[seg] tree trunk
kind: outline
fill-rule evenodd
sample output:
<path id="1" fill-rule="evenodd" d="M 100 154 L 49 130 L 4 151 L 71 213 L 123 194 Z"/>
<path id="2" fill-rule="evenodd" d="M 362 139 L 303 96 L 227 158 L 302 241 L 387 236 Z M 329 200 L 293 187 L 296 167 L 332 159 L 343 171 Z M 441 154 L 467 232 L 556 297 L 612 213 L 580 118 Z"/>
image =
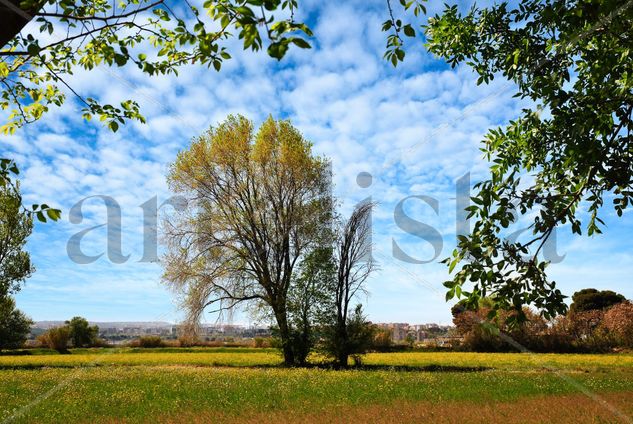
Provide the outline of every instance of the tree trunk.
<path id="1" fill-rule="evenodd" d="M 291 366 L 295 365 L 295 357 L 290 338 L 290 331 L 287 320 L 287 315 L 285 306 L 273 308 L 279 329 L 279 333 L 282 345 L 282 349 L 284 357 L 284 364 L 287 366 Z"/>
<path id="2" fill-rule="evenodd" d="M 21 14 L 20 10 L 22 10 L 19 6 L 22 0 L 6 0 L 0 3 L 0 47 L 3 47 L 12 39 L 32 20 L 34 15 L 40 10 L 44 2 L 42 2 L 30 9 L 24 10 Z M 10 5 L 4 3 L 8 2 Z"/>
<path id="3" fill-rule="evenodd" d="M 338 348 L 337 361 L 339 367 L 344 368 L 348 368 L 349 348 L 348 343 L 349 345 L 347 329 L 345 323 L 339 322 L 337 326 L 337 333 L 338 333 L 336 338 L 339 344 Z"/>
<path id="4" fill-rule="evenodd" d="M 337 360 L 338 366 L 341 368 L 346 368 L 348 367 L 348 363 L 349 355 L 346 350 L 339 352 L 339 354 Z"/>

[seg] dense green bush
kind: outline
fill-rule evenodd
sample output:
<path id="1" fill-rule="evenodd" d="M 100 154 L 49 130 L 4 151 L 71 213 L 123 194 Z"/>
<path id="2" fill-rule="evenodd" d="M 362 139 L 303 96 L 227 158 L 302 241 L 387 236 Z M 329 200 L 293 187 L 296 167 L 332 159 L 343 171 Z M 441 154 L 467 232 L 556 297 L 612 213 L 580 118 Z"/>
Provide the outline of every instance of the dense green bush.
<path id="1" fill-rule="evenodd" d="M 622 295 L 609 290 L 599 291 L 592 288 L 587 288 L 574 293 L 572 297 L 572 303 L 570 306 L 570 313 L 583 312 L 593 310 L 605 310 L 619 303 L 626 301 L 626 298 Z"/>

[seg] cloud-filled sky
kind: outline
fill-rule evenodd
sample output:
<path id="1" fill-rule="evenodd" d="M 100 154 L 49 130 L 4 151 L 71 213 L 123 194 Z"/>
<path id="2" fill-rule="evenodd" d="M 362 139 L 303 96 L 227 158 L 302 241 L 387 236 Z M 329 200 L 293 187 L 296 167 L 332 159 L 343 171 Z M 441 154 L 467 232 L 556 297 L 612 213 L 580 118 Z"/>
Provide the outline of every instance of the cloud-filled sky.
<path id="1" fill-rule="evenodd" d="M 96 122 L 85 123 L 79 115 L 80 105 L 73 101 L 49 113 L 39 122 L 18 130 L 14 136 L 0 138 L 2 157 L 15 157 L 21 169 L 21 187 L 27 203 L 50 203 L 65 211 L 61 223 L 37 224 L 27 245 L 37 270 L 17 297 L 18 306 L 36 320 L 67 319 L 78 314 L 94 321 L 177 321 L 180 317 L 172 294 L 160 284 L 161 264 L 139 262 L 143 256 L 143 205 L 155 197 L 159 205 L 170 197 L 165 180 L 166 170 L 178 151 L 187 147 L 191 139 L 231 113 L 242 113 L 258 124 L 269 115 L 291 120 L 314 145 L 315 151 L 332 159 L 336 195 L 342 200 L 342 213 L 349 213 L 356 203 L 370 196 L 380 204 L 373 216 L 375 255 L 380 267 L 368 284 L 369 296 L 362 299 L 371 320 L 378 322 L 450 323 L 450 308 L 444 301 L 442 282 L 448 278 L 446 267 L 439 263 L 455 246 L 457 180 L 475 182 L 485 177 L 487 166 L 478 149 L 485 132 L 516 117 L 525 105 L 513 97 L 513 86 L 500 77 L 487 86 L 477 86 L 474 74 L 466 67 L 453 69 L 425 52 L 420 41 L 409 45 L 405 63 L 395 69 L 382 58 L 386 35 L 379 30 L 387 12 L 384 1 L 300 1 L 302 12 L 315 31 L 312 50 L 292 49 L 280 64 L 263 53 L 242 53 L 238 44 L 232 42 L 234 59 L 226 62 L 220 73 L 201 67 L 184 67 L 179 76 L 148 78 L 132 68 L 106 68 L 77 73 L 69 81 L 76 91 L 111 103 L 134 97 L 140 104 L 148 124 L 132 123 L 113 134 Z M 551 275 L 567 295 L 583 287 L 609 288 L 632 298 L 633 252 L 629 239 L 633 225 L 629 213 L 619 220 L 611 210 L 605 210 L 606 234 L 592 238 L 572 238 L 567 227 L 558 232 L 556 249 L 565 259 L 551 266 Z M 121 207 L 122 253 L 130 258 L 124 263 L 113 263 L 106 253 L 91 264 L 77 264 L 67 256 L 68 241 L 76 233 L 107 222 L 104 201 L 95 197 L 83 201 L 83 219 L 70 222 L 68 211 L 83 198 L 100 195 L 112 197 Z M 442 236 L 442 246 L 436 250 L 425 240 L 407 233 L 394 221 L 394 212 L 400 201 L 407 216 L 434 227 Z M 106 252 L 106 227 L 87 232 L 81 247 L 88 256 Z M 361 171 L 373 175 L 371 186 L 362 189 L 355 179 Z M 410 257 L 428 263 L 415 265 L 393 257 L 396 247 Z M 437 201 L 437 213 L 420 196 L 427 196 Z M 429 2 L 430 14 L 440 10 L 442 2 Z M 236 320 L 246 323 L 251 319 L 247 314 L 238 314 Z"/>

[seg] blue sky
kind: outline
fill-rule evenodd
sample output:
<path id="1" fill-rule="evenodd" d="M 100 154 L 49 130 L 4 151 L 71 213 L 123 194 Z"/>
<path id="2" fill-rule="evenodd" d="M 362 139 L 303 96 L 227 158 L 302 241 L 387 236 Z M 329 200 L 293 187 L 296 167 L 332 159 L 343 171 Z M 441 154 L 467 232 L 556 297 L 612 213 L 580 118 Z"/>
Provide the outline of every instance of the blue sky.
<path id="1" fill-rule="evenodd" d="M 147 78 L 135 69 L 97 69 L 89 73 L 79 72 L 69 81 L 78 92 L 112 103 L 132 97 L 139 102 L 148 124 L 131 123 L 114 134 L 97 124 L 81 121 L 78 104 L 71 101 L 38 122 L 0 140 L 2 155 L 15 158 L 22 169 L 22 189 L 27 202 L 53 204 L 65 211 L 61 223 L 37 224 L 28 244 L 37 271 L 17 296 L 18 306 L 36 320 L 67 319 L 78 314 L 94 321 L 164 320 L 177 321 L 180 317 L 174 298 L 160 283 L 161 264 L 139 262 L 143 254 L 143 215 L 140 205 L 155 196 L 162 202 L 171 196 L 165 184 L 166 169 L 179 150 L 186 148 L 192 138 L 231 113 L 241 113 L 258 123 L 268 116 L 290 119 L 314 145 L 315 152 L 332 158 L 336 194 L 342 201 L 342 213 L 349 213 L 354 204 L 370 196 L 380 204 L 374 214 L 374 255 L 381 267 L 368 283 L 369 296 L 362 299 L 371 320 L 382 322 L 450 322 L 450 305 L 445 304 L 442 283 L 448 276 L 446 268 L 437 261 L 449 255 L 455 244 L 456 181 L 468 173 L 471 183 L 485 177 L 487 166 L 478 149 L 486 131 L 517 116 L 524 104 L 513 98 L 513 85 L 496 78 L 490 86 L 476 86 L 476 76 L 467 68 L 451 69 L 424 51 L 419 40 L 409 45 L 406 63 L 395 69 L 382 59 L 386 35 L 379 30 L 387 12 L 383 1 L 318 2 L 301 1 L 302 12 L 317 36 L 312 50 L 292 50 L 280 64 L 263 54 L 242 53 L 233 41 L 234 59 L 226 63 L 220 73 L 197 67 L 184 68 L 178 77 Z M 632 298 L 633 253 L 629 239 L 633 225 L 628 212 L 619 220 L 611 210 L 605 210 L 606 234 L 592 238 L 571 238 L 567 227 L 558 232 L 557 251 L 566 258 L 551 267 L 551 275 L 567 295 L 583 287 L 609 288 Z M 78 265 L 67 256 L 68 239 L 80 231 L 105 223 L 105 206 L 98 198 L 84 201 L 82 223 L 69 223 L 68 210 L 83 198 L 96 195 L 112 196 L 122 209 L 122 247 L 129 260 L 122 264 L 111 263 L 105 255 L 92 264 Z M 426 264 L 410 264 L 393 258 L 394 243 L 410 257 L 430 261 L 435 253 L 429 243 L 404 232 L 394 221 L 394 209 L 401 200 L 413 195 L 436 198 L 439 213 L 418 199 L 405 200 L 404 211 L 411 217 L 434 227 L 442 234 L 442 248 L 436 260 Z M 105 227 L 86 234 L 81 249 L 94 256 L 105 251 L 106 239 Z M 356 177 L 361 171 L 373 174 L 373 184 L 367 188 L 357 186 Z M 248 324 L 249 314 L 237 313 L 233 320 Z M 429 3 L 431 14 L 442 7 L 440 2 Z"/>

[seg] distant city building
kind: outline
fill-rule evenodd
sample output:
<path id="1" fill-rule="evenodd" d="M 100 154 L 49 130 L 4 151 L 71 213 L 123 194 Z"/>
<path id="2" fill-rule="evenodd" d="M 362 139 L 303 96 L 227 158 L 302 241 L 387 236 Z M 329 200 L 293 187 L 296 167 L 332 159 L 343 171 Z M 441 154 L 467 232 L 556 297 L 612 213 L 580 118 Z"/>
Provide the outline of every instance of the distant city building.
<path id="1" fill-rule="evenodd" d="M 169 339 L 176 339 L 180 334 L 180 326 L 165 322 L 135 322 L 108 323 L 90 322 L 99 327 L 99 337 L 111 341 L 132 339 L 138 337 L 151 335 Z M 434 323 L 426 324 L 392 323 L 377 323 L 376 326 L 389 332 L 394 343 L 404 343 L 412 340 L 417 343 L 427 344 L 434 343 L 438 345 L 450 343 L 450 331 L 454 327 L 445 325 L 439 325 Z M 272 333 L 269 327 L 236 325 L 237 324 L 202 324 L 200 328 L 200 338 L 208 340 L 242 339 L 260 337 L 270 337 Z M 37 322 L 33 327 L 33 335 L 51 328 L 64 325 L 64 321 L 48 321 L 44 322 Z"/>
<path id="2" fill-rule="evenodd" d="M 453 327 L 445 325 L 439 325 L 434 323 L 428 324 L 418 324 L 412 325 L 408 323 L 378 323 L 375 325 L 379 328 L 389 331 L 391 335 L 391 340 L 395 343 L 401 343 L 407 341 L 409 336 L 416 342 L 422 342 L 428 339 L 435 339 L 448 336 L 449 332 Z"/>

